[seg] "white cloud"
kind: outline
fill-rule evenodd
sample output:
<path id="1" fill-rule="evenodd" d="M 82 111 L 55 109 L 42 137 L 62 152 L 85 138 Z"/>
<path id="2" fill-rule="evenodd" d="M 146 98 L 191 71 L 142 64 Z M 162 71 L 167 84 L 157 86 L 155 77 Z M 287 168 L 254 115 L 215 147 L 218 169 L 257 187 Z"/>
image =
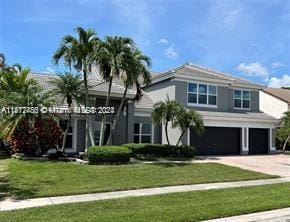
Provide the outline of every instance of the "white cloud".
<path id="1" fill-rule="evenodd" d="M 236 25 L 236 24 L 240 19 L 240 15 L 242 11 L 242 8 L 239 8 L 232 10 L 225 14 L 224 18 L 223 19 L 224 24 L 229 25 L 227 26 L 232 26 L 232 27 Z"/>
<path id="2" fill-rule="evenodd" d="M 284 74 L 281 78 L 275 77 L 270 78 L 268 86 L 271 87 L 279 88 L 287 86 L 289 87 L 290 85 L 290 75 Z"/>
<path id="3" fill-rule="evenodd" d="M 169 41 L 167 39 L 163 38 L 161 38 L 157 43 L 161 44 L 165 44 L 165 45 L 169 44 Z"/>
<path id="4" fill-rule="evenodd" d="M 50 73 L 51 74 L 56 73 L 54 69 L 48 66 L 47 66 L 45 71 L 46 73 Z"/>
<path id="5" fill-rule="evenodd" d="M 266 67 L 262 65 L 258 62 L 254 62 L 252 63 L 247 63 L 249 64 L 244 63 L 240 63 L 236 70 L 238 70 L 242 72 L 246 75 L 249 76 L 253 76 L 264 77 L 269 76 L 269 73 Z"/>
<path id="6" fill-rule="evenodd" d="M 279 62 L 273 62 L 271 65 L 271 66 L 273 69 L 280 68 L 285 66 L 283 63 Z"/>
<path id="7" fill-rule="evenodd" d="M 174 46 L 174 44 L 171 44 L 168 48 L 164 49 L 164 54 L 167 58 L 172 59 L 176 59 L 178 56 L 178 54 Z"/>

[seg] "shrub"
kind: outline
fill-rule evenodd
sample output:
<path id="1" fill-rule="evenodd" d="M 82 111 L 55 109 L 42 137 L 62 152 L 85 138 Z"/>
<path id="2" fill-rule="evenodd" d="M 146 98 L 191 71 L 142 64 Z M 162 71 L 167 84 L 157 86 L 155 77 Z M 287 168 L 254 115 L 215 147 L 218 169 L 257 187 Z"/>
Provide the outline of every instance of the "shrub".
<path id="1" fill-rule="evenodd" d="M 132 154 L 131 150 L 125 147 L 117 146 L 104 146 L 100 147 L 96 146 L 88 149 L 88 151 L 87 156 L 90 164 L 110 163 L 126 163 L 130 161 L 130 158 Z"/>
<path id="2" fill-rule="evenodd" d="M 22 121 L 16 128 L 13 133 L 8 139 L 8 141 L 11 153 L 23 153 L 29 156 L 34 156 L 38 154 L 42 154 L 46 153 L 49 149 L 54 147 L 54 146 L 58 145 L 62 138 L 62 132 L 56 122 L 52 119 L 39 119 L 32 124 L 27 121 Z"/>
<path id="3" fill-rule="evenodd" d="M 131 143 L 129 144 L 124 144 L 123 146 L 128 148 L 131 149 L 133 154 L 153 155 L 163 157 L 180 157 L 191 158 L 195 156 L 196 150 L 194 147 L 190 146 L 178 146 L 162 144 L 137 144 Z"/>

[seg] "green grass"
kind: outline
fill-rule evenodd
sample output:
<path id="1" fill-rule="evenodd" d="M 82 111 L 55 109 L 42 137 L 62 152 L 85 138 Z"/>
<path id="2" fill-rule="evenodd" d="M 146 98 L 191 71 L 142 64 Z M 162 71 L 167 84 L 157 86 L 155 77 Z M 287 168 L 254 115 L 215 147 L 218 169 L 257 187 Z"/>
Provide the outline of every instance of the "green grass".
<path id="1" fill-rule="evenodd" d="M 201 191 L 171 194 L 143 197 L 136 197 L 113 200 L 70 204 L 36 208 L 0 213 L 0 222 L 6 222 L 10 221 L 17 222 L 55 222 L 59 221 L 66 222 L 93 222 L 97 221 L 116 222 L 172 222 L 186 222 L 203 220 L 249 213 L 274 209 L 288 207 L 290 206 L 290 183 L 282 183 L 284 184 L 267 185 L 252 187 L 235 188 L 218 190 Z"/>
<path id="2" fill-rule="evenodd" d="M 10 192 L 15 198 L 27 198 L 87 193 L 109 191 L 166 186 L 170 185 L 193 184 L 215 182 L 230 181 L 249 180 L 267 178 L 273 178 L 273 176 L 258 173 L 244 170 L 237 168 L 214 163 L 184 164 L 140 164 L 118 165 L 80 165 L 72 163 L 41 161 L 29 161 L 9 160 L 9 170 Z"/>

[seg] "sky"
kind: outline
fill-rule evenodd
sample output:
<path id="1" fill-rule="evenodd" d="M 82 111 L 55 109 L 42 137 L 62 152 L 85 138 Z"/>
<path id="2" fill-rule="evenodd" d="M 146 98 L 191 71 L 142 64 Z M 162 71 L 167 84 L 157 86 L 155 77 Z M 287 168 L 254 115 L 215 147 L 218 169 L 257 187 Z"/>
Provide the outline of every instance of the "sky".
<path id="1" fill-rule="evenodd" d="M 74 35 L 74 28 L 78 26 L 95 29 L 100 38 L 109 35 L 125 36 L 133 38 L 139 48 L 147 55 L 151 57 L 153 64 L 151 70 L 156 71 L 165 71 L 188 62 L 196 64 L 251 80 L 264 85 L 275 87 L 290 86 L 290 1 L 284 0 L 132 0 L 0 0 L 0 52 L 5 54 L 8 64 L 19 63 L 26 67 L 30 67 L 33 71 L 51 73 L 65 69 L 61 66 L 52 65 L 51 58 L 63 36 L 69 34 Z"/>

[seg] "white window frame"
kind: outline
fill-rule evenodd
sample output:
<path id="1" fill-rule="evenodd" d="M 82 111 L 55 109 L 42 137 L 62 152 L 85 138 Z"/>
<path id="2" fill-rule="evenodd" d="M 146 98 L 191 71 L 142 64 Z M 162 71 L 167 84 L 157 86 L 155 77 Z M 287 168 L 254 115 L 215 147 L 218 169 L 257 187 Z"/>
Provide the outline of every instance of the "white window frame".
<path id="1" fill-rule="evenodd" d="M 135 131 L 133 135 L 135 138 L 135 136 L 139 136 L 138 144 L 139 142 L 139 144 L 142 143 L 142 136 L 150 136 L 150 140 L 152 144 L 153 142 L 153 135 L 152 137 L 153 129 L 152 124 L 148 123 L 134 123 L 134 127 L 135 129 L 135 124 L 138 124 L 139 126 L 139 134 L 135 134 Z M 145 124 L 150 125 L 150 134 L 142 134 L 142 126 Z"/>
<path id="2" fill-rule="evenodd" d="M 204 83 L 200 82 L 188 82 L 187 85 L 187 105 L 190 106 L 207 107 L 213 108 L 217 108 L 218 104 L 218 89 L 217 85 L 213 84 Z M 197 102 L 196 103 L 192 103 L 188 101 L 189 94 L 196 94 L 197 98 Z M 206 95 L 207 97 L 207 104 L 200 104 L 199 101 L 199 95 Z M 197 91 L 196 93 L 190 92 L 188 91 L 189 87 L 189 84 L 196 84 L 197 86 Z M 199 85 L 206 85 L 207 89 L 207 93 L 199 93 Z M 216 96 L 216 105 L 209 104 L 209 96 Z M 216 94 L 209 94 L 209 86 L 213 86 L 216 87 Z"/>
<path id="3" fill-rule="evenodd" d="M 251 91 L 246 89 L 244 89 L 234 88 L 233 91 L 233 108 L 239 110 L 250 110 L 251 108 Z M 249 108 L 243 108 L 243 100 L 248 100 L 249 102 Z M 241 100 L 241 107 L 235 107 L 235 99 L 237 99 Z M 235 98 L 235 93 L 236 89 L 237 91 L 241 91 L 241 98 Z M 249 99 L 244 99 L 243 96 L 243 92 L 249 92 Z"/>

